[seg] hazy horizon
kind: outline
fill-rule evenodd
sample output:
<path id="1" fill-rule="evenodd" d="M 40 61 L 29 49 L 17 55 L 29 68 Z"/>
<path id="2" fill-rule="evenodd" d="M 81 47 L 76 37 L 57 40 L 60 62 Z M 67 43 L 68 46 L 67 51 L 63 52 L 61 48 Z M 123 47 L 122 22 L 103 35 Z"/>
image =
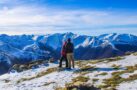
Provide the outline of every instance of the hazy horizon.
<path id="1" fill-rule="evenodd" d="M 104 33 L 96 35 L 97 34 L 93 35 L 95 34 L 82 34 L 70 32 L 64 32 L 60 33 L 56 32 L 58 33 L 53 33 L 41 34 L 4 34 L 6 33 L 0 34 L 1 35 L 2 35 L 15 36 L 13 35 L 17 36 L 16 35 L 18 36 L 23 35 L 40 35 L 38 36 L 43 35 L 58 34 L 62 34 L 71 33 L 79 35 L 94 36 L 99 36 L 105 34 L 128 34 L 137 36 L 136 34 L 126 33 Z"/>

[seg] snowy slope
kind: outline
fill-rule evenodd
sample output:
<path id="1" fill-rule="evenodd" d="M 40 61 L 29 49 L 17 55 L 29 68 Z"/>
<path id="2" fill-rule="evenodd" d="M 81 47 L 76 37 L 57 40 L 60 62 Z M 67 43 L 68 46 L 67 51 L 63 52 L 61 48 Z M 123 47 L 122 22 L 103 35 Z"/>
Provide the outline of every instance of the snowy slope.
<path id="1" fill-rule="evenodd" d="M 58 65 L 58 64 L 51 63 L 50 62 L 48 66 L 40 65 L 39 64 L 39 68 L 35 69 L 32 69 L 18 73 L 18 72 L 6 74 L 0 76 L 0 90 L 55 90 L 58 88 L 64 88 L 66 83 L 72 83 L 76 85 L 80 85 L 77 83 L 81 81 L 73 82 L 74 77 L 75 78 L 81 76 L 85 77 L 89 77 L 88 81 L 84 82 L 83 83 L 83 84 L 94 85 L 94 87 L 99 87 L 100 89 L 103 84 L 104 86 L 104 81 L 113 77 L 113 73 L 115 72 L 119 72 L 124 71 L 125 73 L 120 74 L 120 77 L 130 80 L 131 81 L 124 81 L 120 83 L 114 87 L 113 84 L 113 82 L 111 85 L 101 89 L 104 90 L 111 90 L 112 88 L 118 90 L 135 90 L 137 89 L 136 84 L 137 86 L 137 77 L 135 77 L 136 74 L 137 76 L 137 67 L 136 69 L 135 66 L 137 63 L 137 54 L 134 54 L 130 55 L 122 57 L 118 57 L 107 59 L 91 61 L 81 61 L 75 62 L 76 64 L 76 68 L 71 70 L 64 69 L 62 70 L 57 69 Z M 47 74 L 46 73 L 41 75 L 41 76 L 37 76 L 38 74 L 44 72 L 49 69 L 50 69 L 54 68 L 56 70 Z M 135 69 L 134 70 L 130 69 L 130 72 L 125 68 L 132 67 L 134 67 Z M 85 69 L 85 71 L 81 71 L 80 73 L 76 73 L 76 71 L 79 71 L 83 69 L 81 68 Z M 132 75 L 134 75 L 134 78 L 134 79 L 127 79 Z M 85 66 L 91 66 L 91 72 L 90 69 L 88 69 Z M 115 68 L 114 69 L 114 64 L 115 66 L 119 66 L 119 68 Z M 34 77 L 36 78 L 31 78 Z M 37 77 L 35 77 L 36 75 Z M 104 73 L 106 74 L 103 74 Z"/>

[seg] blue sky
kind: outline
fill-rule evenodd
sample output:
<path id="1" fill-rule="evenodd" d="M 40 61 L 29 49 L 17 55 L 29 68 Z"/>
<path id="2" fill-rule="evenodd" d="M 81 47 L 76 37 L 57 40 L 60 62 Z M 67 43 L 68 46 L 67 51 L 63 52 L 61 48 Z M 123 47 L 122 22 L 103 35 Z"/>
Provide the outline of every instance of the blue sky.
<path id="1" fill-rule="evenodd" d="M 0 0 L 0 34 L 9 34 L 13 35 L 18 34 L 38 34 L 57 33 L 72 32 L 74 33 L 92 35 L 98 35 L 106 33 L 128 33 L 137 35 L 137 0 L 11 0 Z"/>

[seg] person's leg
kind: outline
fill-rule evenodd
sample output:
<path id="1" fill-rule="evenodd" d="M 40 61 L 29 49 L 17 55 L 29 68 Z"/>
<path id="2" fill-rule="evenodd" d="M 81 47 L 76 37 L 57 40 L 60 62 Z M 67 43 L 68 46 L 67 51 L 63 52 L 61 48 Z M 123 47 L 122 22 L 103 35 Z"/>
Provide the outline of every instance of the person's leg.
<path id="1" fill-rule="evenodd" d="M 62 55 L 60 59 L 59 67 L 62 67 L 62 63 L 63 57 Z"/>
<path id="2" fill-rule="evenodd" d="M 71 56 L 71 60 L 73 68 L 75 68 L 74 63 L 74 57 L 72 52 Z"/>
<path id="3" fill-rule="evenodd" d="M 70 54 L 67 54 L 68 64 L 68 68 L 71 68 L 71 59 Z"/>
<path id="4" fill-rule="evenodd" d="M 67 56 L 64 56 L 64 58 L 66 62 L 66 69 L 68 66 L 68 61 Z"/>

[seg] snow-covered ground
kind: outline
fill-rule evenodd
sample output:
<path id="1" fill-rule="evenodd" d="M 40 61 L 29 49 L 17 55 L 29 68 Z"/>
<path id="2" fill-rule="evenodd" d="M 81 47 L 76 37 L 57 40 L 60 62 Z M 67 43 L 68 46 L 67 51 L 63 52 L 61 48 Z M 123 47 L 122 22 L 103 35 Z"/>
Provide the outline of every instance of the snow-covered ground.
<path id="1" fill-rule="evenodd" d="M 121 90 L 137 90 L 137 80 L 135 80 L 131 82 L 127 82 L 120 84 L 118 88 L 116 89 Z"/>
<path id="2" fill-rule="evenodd" d="M 56 64 L 50 63 L 49 66 L 46 66 L 42 65 L 38 68 L 36 69 L 32 69 L 18 73 L 18 72 L 6 74 L 0 76 L 0 90 L 54 90 L 59 87 L 65 87 L 65 84 L 72 82 L 72 79 L 81 75 L 80 73 L 74 73 L 75 71 L 80 70 L 81 67 L 76 66 L 76 68 L 71 70 L 66 69 L 60 70 L 57 69 L 57 71 L 52 72 L 39 77 L 36 77 L 37 74 L 46 71 L 47 69 L 54 68 L 58 68 L 58 64 Z M 90 71 L 86 74 L 82 76 L 86 77 L 90 77 L 89 78 L 88 82 L 84 82 L 93 85 L 96 87 L 103 85 L 104 81 L 104 79 L 108 79 L 112 77 L 112 74 L 113 72 L 124 71 L 127 66 L 135 66 L 137 63 L 137 56 L 133 55 L 128 55 L 130 56 L 124 56 L 124 59 L 115 61 L 103 62 L 91 63 L 89 63 L 93 61 L 86 62 L 86 65 L 94 66 L 96 69 L 92 71 Z M 137 80 L 133 80 L 129 82 L 123 82 L 116 86 L 116 89 L 121 90 L 137 90 Z M 133 73 L 125 73 L 121 75 L 119 75 L 123 78 L 127 78 L 132 75 L 137 74 L 137 70 L 134 70 Z M 114 69 L 113 66 L 114 65 L 120 65 L 120 68 L 118 69 Z M 28 78 L 28 79 L 29 80 L 25 80 L 20 82 L 17 82 L 23 78 Z M 35 78 L 29 79 L 29 78 L 33 77 L 35 77 Z M 99 79 L 95 81 L 94 80 L 94 79 Z M 103 75 L 102 73 L 107 73 Z"/>

